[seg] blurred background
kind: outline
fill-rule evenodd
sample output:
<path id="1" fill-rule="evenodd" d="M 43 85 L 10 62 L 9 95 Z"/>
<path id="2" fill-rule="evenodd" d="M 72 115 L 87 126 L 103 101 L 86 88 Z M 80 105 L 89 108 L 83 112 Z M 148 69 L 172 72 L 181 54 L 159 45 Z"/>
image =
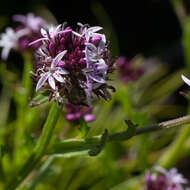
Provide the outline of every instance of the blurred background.
<path id="1" fill-rule="evenodd" d="M 73 0 L 66 1 L 50 0 L 22 0 L 12 1 L 8 0 L 1 3 L 0 10 L 0 31 L 3 32 L 7 26 L 15 25 L 11 19 L 13 14 L 26 14 L 29 12 L 33 12 L 50 22 L 56 23 L 62 23 L 66 21 L 70 25 L 75 27 L 77 22 L 87 23 L 92 26 L 97 25 L 103 26 L 110 42 L 111 54 L 116 61 L 119 56 L 124 56 L 136 67 L 142 67 L 144 72 L 138 79 L 128 83 L 121 81 L 119 70 L 115 73 L 112 84 L 117 90 L 113 97 L 112 101 L 108 102 L 102 101 L 94 105 L 94 113 L 97 119 L 88 125 L 91 127 L 88 137 L 100 134 L 107 128 L 111 132 L 117 132 L 125 129 L 126 127 L 124 120 L 129 119 L 141 127 L 165 120 L 182 116 L 186 114 L 188 110 L 188 100 L 178 92 L 182 91 L 188 93 L 189 88 L 184 84 L 180 77 L 181 73 L 190 73 L 188 70 L 190 64 L 188 53 L 190 40 L 189 23 L 188 16 L 190 9 L 190 2 L 187 0 L 182 1 L 178 0 L 158 0 L 108 1 L 104 0 L 100 1 L 90 0 L 77 1 Z M 167 168 L 176 167 L 184 174 L 186 178 L 190 178 L 189 168 L 190 148 L 189 129 L 180 129 L 174 129 L 161 131 L 156 133 L 147 134 L 135 137 L 126 142 L 117 142 L 108 144 L 103 152 L 97 157 L 65 155 L 60 158 L 44 158 L 45 162 L 41 162 L 37 168 L 30 176 L 23 189 L 52 190 L 56 189 L 83 190 L 94 190 L 101 189 L 124 190 L 143 189 L 144 179 L 145 172 L 155 164 L 160 164 Z M 4 106 L 8 109 L 7 116 L 5 134 L 8 149 L 4 159 L 4 167 L 5 173 L 2 182 L 15 173 L 11 167 L 14 149 L 11 138 L 16 127 L 15 121 L 17 121 L 17 102 L 10 95 L 8 108 L 6 107 L 4 99 L 1 98 L 0 105 Z M 33 148 L 35 143 L 42 125 L 47 115 L 47 105 L 36 108 L 39 115 L 35 122 L 31 120 L 29 110 L 28 113 L 28 124 L 29 128 L 25 130 L 25 141 L 21 151 L 17 167 L 21 166 L 23 158 L 27 158 L 30 152 L 28 148 Z M 12 52 L 7 62 L 7 69 L 13 71 L 17 77 L 9 73 L 11 82 L 15 80 L 20 80 L 23 68 L 22 57 L 14 52 Z M 59 121 L 56 131 L 56 137 L 63 138 L 76 137 L 77 132 L 77 128 L 65 123 L 66 128 L 63 130 L 64 116 Z M 3 76 L 1 79 L 1 95 L 3 91 Z M 1 76 L 4 71 L 1 66 Z M 2 114 L 1 118 L 6 116 Z"/>

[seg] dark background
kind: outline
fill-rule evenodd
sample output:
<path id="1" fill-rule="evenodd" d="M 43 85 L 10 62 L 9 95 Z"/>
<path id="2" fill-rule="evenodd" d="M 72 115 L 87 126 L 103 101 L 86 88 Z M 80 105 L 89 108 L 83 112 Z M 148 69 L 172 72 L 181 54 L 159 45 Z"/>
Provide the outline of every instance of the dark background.
<path id="1" fill-rule="evenodd" d="M 169 63 L 173 67 L 180 67 L 183 63 L 182 48 L 180 42 L 181 33 L 180 25 L 173 9 L 169 1 L 167 0 L 145 0 L 141 1 L 137 0 L 127 1 L 99 1 L 109 16 L 113 24 L 118 38 L 120 51 L 120 55 L 124 55 L 131 58 L 140 52 L 146 56 L 158 56 L 163 60 Z M 14 14 L 24 14 L 35 10 L 42 5 L 49 9 L 57 19 L 59 23 L 66 21 L 73 24 L 78 22 L 87 23 L 94 25 L 98 24 L 97 18 L 96 18 L 91 9 L 92 5 L 95 1 L 85 0 L 71 0 L 67 1 L 49 0 L 37 0 L 39 1 L 31 0 L 21 0 L 13 1 L 8 0 L 1 3 L 0 14 L 9 18 Z"/>

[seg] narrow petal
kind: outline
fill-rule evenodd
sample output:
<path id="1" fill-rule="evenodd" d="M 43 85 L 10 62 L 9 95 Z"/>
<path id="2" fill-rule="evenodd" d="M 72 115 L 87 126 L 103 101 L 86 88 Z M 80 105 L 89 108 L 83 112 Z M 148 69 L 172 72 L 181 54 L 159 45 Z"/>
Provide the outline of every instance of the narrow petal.
<path id="1" fill-rule="evenodd" d="M 44 84 L 50 75 L 50 73 L 48 72 L 44 74 L 43 74 L 41 78 L 39 80 L 36 87 L 36 91 L 38 91 Z"/>
<path id="2" fill-rule="evenodd" d="M 74 31 L 72 31 L 73 34 L 79 37 L 82 37 L 82 35 Z"/>
<path id="3" fill-rule="evenodd" d="M 41 31 L 41 35 L 44 37 L 47 37 L 47 31 L 45 29 L 41 28 L 40 33 Z"/>
<path id="4" fill-rule="evenodd" d="M 88 48 L 92 51 L 97 51 L 97 49 L 95 45 L 91 43 L 85 43 L 85 44 L 87 47 Z"/>
<path id="5" fill-rule="evenodd" d="M 49 76 L 48 81 L 51 88 L 55 90 L 55 81 L 53 77 L 51 76 Z"/>
<path id="6" fill-rule="evenodd" d="M 188 78 L 183 75 L 181 75 L 182 79 L 186 84 L 190 86 L 190 80 Z"/>
<path id="7" fill-rule="evenodd" d="M 94 81 L 99 83 L 103 83 L 103 84 L 107 82 L 102 78 L 103 77 L 89 75 L 90 78 Z"/>
<path id="8" fill-rule="evenodd" d="M 42 38 L 38 39 L 28 44 L 28 46 L 30 46 L 43 40 L 49 40 L 46 38 Z"/>
<path id="9" fill-rule="evenodd" d="M 69 29 L 62 31 L 58 32 L 58 34 L 63 34 L 71 32 L 74 32 L 70 29 Z"/>
<path id="10" fill-rule="evenodd" d="M 54 68 L 57 66 L 57 65 L 61 60 L 65 54 L 66 54 L 67 50 L 65 50 L 60 53 L 53 59 L 51 67 Z"/>
<path id="11" fill-rule="evenodd" d="M 105 49 L 106 39 L 102 38 L 102 39 L 99 44 L 98 49 L 100 50 L 104 50 Z"/>
<path id="12" fill-rule="evenodd" d="M 54 78 L 58 81 L 62 83 L 66 81 L 64 79 L 59 73 L 55 72 L 53 75 Z"/>
<path id="13" fill-rule="evenodd" d="M 70 73 L 64 69 L 60 67 L 59 66 L 56 70 L 57 73 L 65 75 Z"/>
<path id="14" fill-rule="evenodd" d="M 101 58 L 97 64 L 97 69 L 103 71 L 107 71 L 108 67 L 108 65 L 106 65 L 105 61 L 102 59 Z"/>
<path id="15" fill-rule="evenodd" d="M 55 32 L 55 34 L 60 31 L 60 30 L 62 26 L 62 24 L 60 24 L 56 27 Z"/>
<path id="16" fill-rule="evenodd" d="M 88 30 L 92 32 L 96 32 L 104 28 L 100 27 L 101 26 L 95 26 L 88 29 Z"/>

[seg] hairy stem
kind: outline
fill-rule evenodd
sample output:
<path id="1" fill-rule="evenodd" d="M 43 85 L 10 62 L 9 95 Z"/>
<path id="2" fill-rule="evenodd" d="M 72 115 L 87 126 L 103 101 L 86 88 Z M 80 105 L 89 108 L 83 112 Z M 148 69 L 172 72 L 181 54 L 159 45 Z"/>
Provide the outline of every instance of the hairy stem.
<path id="1" fill-rule="evenodd" d="M 82 139 L 76 139 L 63 140 L 63 141 L 53 145 L 48 149 L 47 154 L 63 154 L 71 152 L 75 152 L 93 149 L 94 148 L 101 143 L 101 135 L 98 136 L 95 136 L 90 138 Z M 171 120 L 163 122 L 150 126 L 143 127 L 139 128 L 136 129 L 136 133 L 133 136 L 134 136 L 146 133 L 169 128 L 178 126 L 190 123 L 190 115 L 186 116 Z M 109 134 L 107 142 L 114 141 L 123 141 L 127 140 L 132 137 L 131 135 L 130 135 L 125 131 L 116 133 L 113 134 Z"/>

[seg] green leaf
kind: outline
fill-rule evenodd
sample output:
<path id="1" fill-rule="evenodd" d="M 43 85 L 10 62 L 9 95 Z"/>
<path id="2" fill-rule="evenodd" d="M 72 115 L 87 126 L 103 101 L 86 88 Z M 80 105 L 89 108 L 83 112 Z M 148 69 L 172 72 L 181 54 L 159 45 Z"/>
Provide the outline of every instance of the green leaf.
<path id="1" fill-rule="evenodd" d="M 37 94 L 32 100 L 29 105 L 32 107 L 42 104 L 48 102 L 48 99 L 49 91 L 45 90 L 45 91 L 37 93 Z"/>
<path id="2" fill-rule="evenodd" d="M 97 156 L 102 150 L 105 146 L 107 141 L 108 141 L 109 137 L 108 132 L 108 130 L 106 129 L 103 134 L 101 138 L 100 144 L 96 145 L 96 147 L 92 149 L 88 152 L 90 156 Z"/>

